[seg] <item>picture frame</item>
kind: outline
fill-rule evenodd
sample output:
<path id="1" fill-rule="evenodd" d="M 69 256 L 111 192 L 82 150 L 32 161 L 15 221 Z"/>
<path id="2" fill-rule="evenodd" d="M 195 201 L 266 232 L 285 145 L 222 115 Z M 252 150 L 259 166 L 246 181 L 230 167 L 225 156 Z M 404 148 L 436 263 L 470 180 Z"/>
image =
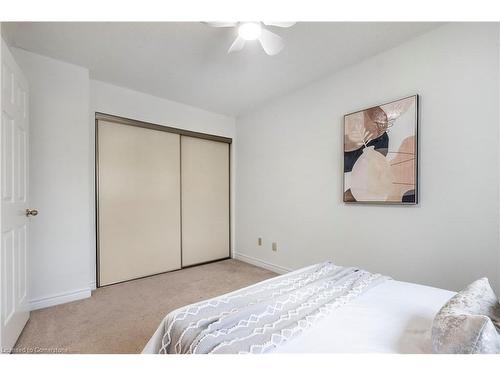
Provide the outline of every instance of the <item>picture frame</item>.
<path id="1" fill-rule="evenodd" d="M 367 108 L 344 115 L 343 180 L 343 201 L 350 204 L 355 203 L 413 205 L 418 204 L 419 198 L 418 173 L 418 161 L 419 157 L 418 140 L 419 112 L 419 96 L 417 94 Z"/>

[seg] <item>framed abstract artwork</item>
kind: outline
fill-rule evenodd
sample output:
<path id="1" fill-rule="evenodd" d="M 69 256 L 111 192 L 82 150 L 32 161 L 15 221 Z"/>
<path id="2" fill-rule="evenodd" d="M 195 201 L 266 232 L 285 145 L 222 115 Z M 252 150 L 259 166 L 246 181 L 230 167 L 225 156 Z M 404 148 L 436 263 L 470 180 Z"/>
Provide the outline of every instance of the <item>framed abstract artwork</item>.
<path id="1" fill-rule="evenodd" d="M 345 115 L 344 120 L 344 173 L 343 200 L 347 203 L 411 204 L 418 204 L 418 149 L 417 145 L 418 117 L 418 94 L 398 100 Z"/>

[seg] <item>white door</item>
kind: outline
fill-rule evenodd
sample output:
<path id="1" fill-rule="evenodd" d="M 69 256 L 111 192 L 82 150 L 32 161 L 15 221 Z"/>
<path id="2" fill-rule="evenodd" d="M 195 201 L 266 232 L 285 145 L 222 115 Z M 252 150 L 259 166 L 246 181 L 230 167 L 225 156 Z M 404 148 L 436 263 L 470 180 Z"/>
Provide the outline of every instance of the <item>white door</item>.
<path id="1" fill-rule="evenodd" d="M 28 91 L 27 82 L 4 42 L 2 40 L 1 51 L 1 156 L 1 242 L 0 265 L 0 347 L 3 352 L 10 352 L 29 318 L 28 299 L 28 249 L 27 236 L 29 220 L 27 216 L 28 198 Z M 37 212 L 31 210 L 30 214 L 34 216 Z"/>

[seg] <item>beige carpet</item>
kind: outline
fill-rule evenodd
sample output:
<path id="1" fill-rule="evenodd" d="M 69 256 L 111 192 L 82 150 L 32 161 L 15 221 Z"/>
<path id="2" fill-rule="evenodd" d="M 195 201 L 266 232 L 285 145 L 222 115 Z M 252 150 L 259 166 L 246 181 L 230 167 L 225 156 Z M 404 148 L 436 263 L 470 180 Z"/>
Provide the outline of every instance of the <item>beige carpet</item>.
<path id="1" fill-rule="evenodd" d="M 208 264 L 97 289 L 90 298 L 44 309 L 33 311 L 29 320 L 16 345 L 15 352 L 28 352 L 101 353 L 139 353 L 154 332 L 164 316 L 169 312 L 184 305 L 209 298 L 241 288 L 277 275 L 272 272 L 235 260 L 226 260 L 219 262 Z"/>

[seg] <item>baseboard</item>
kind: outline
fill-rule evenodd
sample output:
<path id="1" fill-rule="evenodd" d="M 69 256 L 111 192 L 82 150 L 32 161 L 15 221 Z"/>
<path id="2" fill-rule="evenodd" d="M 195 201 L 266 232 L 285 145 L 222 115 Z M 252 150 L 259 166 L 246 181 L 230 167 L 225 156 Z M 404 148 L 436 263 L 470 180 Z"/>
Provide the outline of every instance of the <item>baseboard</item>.
<path id="1" fill-rule="evenodd" d="M 29 301 L 30 310 L 35 310 L 57 305 L 74 301 L 87 298 L 91 296 L 91 288 L 85 288 L 81 289 L 58 294 L 31 300 Z"/>
<path id="2" fill-rule="evenodd" d="M 234 252 L 233 256 L 234 258 L 244 262 L 275 272 L 279 274 L 283 274 L 292 271 L 292 269 L 285 267 L 284 267 L 265 261 L 240 253 Z"/>

